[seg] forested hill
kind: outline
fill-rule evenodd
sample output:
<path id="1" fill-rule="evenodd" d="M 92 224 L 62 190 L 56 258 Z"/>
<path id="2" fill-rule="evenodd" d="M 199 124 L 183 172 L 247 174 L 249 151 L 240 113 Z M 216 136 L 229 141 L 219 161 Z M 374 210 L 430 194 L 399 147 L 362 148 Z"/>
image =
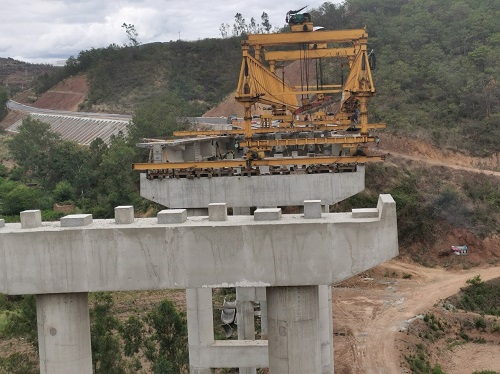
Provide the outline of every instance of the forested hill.
<path id="1" fill-rule="evenodd" d="M 377 68 L 374 74 L 378 95 L 371 108 L 376 120 L 387 121 L 390 129 L 407 133 L 426 139 L 441 147 L 450 146 L 458 150 L 466 150 L 478 155 L 490 154 L 500 149 L 500 21 L 500 2 L 496 0 L 348 0 L 342 5 L 338 6 L 326 3 L 312 13 L 315 24 L 331 28 L 366 27 L 369 35 L 369 47 L 375 50 L 377 58 Z"/>
<path id="2" fill-rule="evenodd" d="M 309 8 L 314 24 L 329 29 L 357 28 L 366 26 L 370 45 L 377 55 L 377 66 L 374 77 L 378 95 L 370 104 L 371 121 L 388 122 L 388 131 L 407 134 L 424 139 L 440 147 L 447 147 L 480 156 L 490 155 L 500 148 L 500 2 L 496 0 L 347 0 L 341 4 L 325 3 L 315 9 Z M 208 39 L 191 42 L 179 41 L 122 47 L 115 45 L 104 48 L 82 51 L 77 57 L 69 59 L 67 65 L 56 75 L 44 75 L 37 83 L 38 92 L 48 89 L 64 76 L 84 71 L 89 75 L 90 93 L 83 109 L 134 113 L 141 108 L 143 113 L 153 111 L 155 106 L 167 103 L 176 108 L 176 115 L 200 115 L 216 105 L 236 88 L 240 63 L 240 35 L 223 39 Z"/>

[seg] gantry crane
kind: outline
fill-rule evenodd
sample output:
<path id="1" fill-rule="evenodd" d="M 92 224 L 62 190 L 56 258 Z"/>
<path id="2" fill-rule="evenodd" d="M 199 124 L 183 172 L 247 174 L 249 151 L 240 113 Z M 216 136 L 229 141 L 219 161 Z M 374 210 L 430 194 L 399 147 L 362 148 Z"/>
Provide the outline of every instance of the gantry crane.
<path id="1" fill-rule="evenodd" d="M 300 13 L 301 10 L 288 12 L 286 17 L 291 32 L 267 34 L 249 34 L 242 42 L 242 61 L 235 98 L 244 108 L 244 117 L 242 122 L 233 122 L 233 128 L 226 130 L 191 131 L 179 131 L 174 133 L 176 140 L 153 140 L 137 145 L 151 149 L 149 163 L 132 165 L 135 170 L 147 170 L 149 178 L 165 177 L 216 176 L 351 171 L 357 164 L 383 160 L 383 156 L 371 156 L 364 153 L 363 146 L 370 142 L 377 141 L 377 137 L 370 134 L 371 129 L 386 128 L 384 123 L 368 123 L 367 102 L 375 93 L 371 70 L 374 66 L 374 54 L 367 49 L 368 36 L 365 29 L 339 30 L 330 31 L 314 27 L 310 13 Z M 340 61 L 342 67 L 349 67 L 346 78 L 341 74 L 340 82 L 325 82 L 321 66 L 324 61 Z M 299 86 L 286 83 L 284 66 L 294 62 L 300 66 L 301 80 Z M 255 104 L 264 105 L 268 113 L 259 115 L 257 124 L 253 123 Z"/>

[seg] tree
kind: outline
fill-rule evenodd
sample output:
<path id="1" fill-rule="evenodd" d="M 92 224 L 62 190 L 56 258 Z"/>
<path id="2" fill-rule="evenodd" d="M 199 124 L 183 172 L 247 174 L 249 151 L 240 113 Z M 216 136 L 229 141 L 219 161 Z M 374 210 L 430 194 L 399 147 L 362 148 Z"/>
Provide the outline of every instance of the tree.
<path id="1" fill-rule="evenodd" d="M 247 32 L 247 27 L 245 19 L 243 18 L 241 13 L 236 13 L 235 17 L 235 21 L 233 25 L 233 36 L 240 36 L 243 34 Z"/>
<path id="2" fill-rule="evenodd" d="M 223 23 L 219 26 L 219 30 L 222 38 L 226 38 L 228 37 L 229 29 L 229 24 L 225 23 Z"/>
<path id="3" fill-rule="evenodd" d="M 163 96 L 155 98 L 141 105 L 136 111 L 133 117 L 133 122 L 129 129 L 129 134 L 131 139 L 134 144 L 144 138 L 160 138 L 172 136 L 173 131 L 185 129 L 187 126 L 187 122 L 185 118 L 190 112 L 190 105 L 174 93 L 170 92 Z"/>
<path id="4" fill-rule="evenodd" d="M 55 202 L 63 202 L 71 200 L 73 200 L 74 196 L 74 187 L 69 182 L 65 180 L 58 183 L 55 187 L 53 194 Z"/>
<path id="5" fill-rule="evenodd" d="M 94 374 L 125 374 L 124 366 L 123 368 L 121 345 L 118 337 L 116 333 L 120 327 L 120 322 L 113 314 L 113 301 L 111 293 L 99 292 L 92 295 L 94 299 L 94 304 L 90 312 L 91 320 L 91 340 L 92 358 L 94 369 Z"/>
<path id="6" fill-rule="evenodd" d="M 253 17 L 252 17 L 248 26 L 247 27 L 247 32 L 250 33 L 254 34 L 259 32 L 260 30 L 260 25 L 258 25 Z"/>
<path id="7" fill-rule="evenodd" d="M 1 120 L 6 116 L 8 111 L 7 104 L 8 100 L 9 100 L 8 96 L 8 92 L 4 88 L 0 88 L 0 120 Z"/>
<path id="8" fill-rule="evenodd" d="M 138 192 L 138 184 L 139 174 L 128 167 L 124 167 L 124 165 L 129 165 L 137 161 L 135 148 L 129 144 L 123 136 L 116 136 L 111 139 L 111 142 L 106 152 L 102 154 L 102 160 L 99 165 L 96 176 L 96 185 L 92 187 L 95 201 L 91 209 L 92 213 L 97 217 L 104 218 L 108 218 L 113 216 L 115 207 L 121 205 L 135 205 L 141 201 Z"/>
<path id="9" fill-rule="evenodd" d="M 43 194 L 39 189 L 27 187 L 23 184 L 18 184 L 17 186 L 5 195 L 2 210 L 3 214 L 10 215 L 16 215 L 25 210 L 34 209 L 46 209 L 50 208 L 51 203 L 49 199 L 43 195 Z"/>
<path id="10" fill-rule="evenodd" d="M 163 300 L 156 308 L 147 315 L 146 321 L 151 328 L 150 335 L 146 342 L 146 357 L 153 362 L 154 374 L 160 374 L 165 373 L 170 374 L 187 372 L 188 364 L 187 327 L 185 319 L 177 312 L 172 302 L 168 300 Z"/>
<path id="11" fill-rule="evenodd" d="M 138 34 L 136 30 L 134 25 L 132 24 L 123 23 L 121 27 L 125 29 L 127 37 L 129 41 L 129 46 L 136 47 L 137 47 L 141 44 L 138 41 Z"/>
<path id="12" fill-rule="evenodd" d="M 144 330 L 144 323 L 138 318 L 134 316 L 130 316 L 122 326 L 120 331 L 122 336 L 124 340 L 124 354 L 130 357 L 139 352 L 143 343 L 144 339 L 143 335 L 145 331 Z"/>
<path id="13" fill-rule="evenodd" d="M 74 142 L 62 140 L 59 135 L 51 131 L 49 125 L 37 120 L 28 117 L 23 119 L 23 123 L 19 128 L 19 132 L 8 144 L 10 150 L 15 160 L 21 167 L 25 175 L 38 181 L 42 187 L 50 189 L 55 187 L 57 183 L 64 180 L 71 181 L 78 188 L 82 182 L 79 176 L 89 155 L 89 149 Z"/>
<path id="14" fill-rule="evenodd" d="M 272 28 L 272 26 L 269 20 L 269 17 L 267 13 L 265 12 L 263 12 L 261 16 L 262 27 L 264 32 L 266 33 L 270 33 Z"/>
<path id="15" fill-rule="evenodd" d="M 29 117 L 24 118 L 22 124 L 19 128 L 19 133 L 14 136 L 8 144 L 9 151 L 18 165 L 22 168 L 24 173 L 29 173 L 33 178 L 42 180 L 46 179 L 49 168 L 50 159 L 49 154 L 50 150 L 60 139 L 59 135 L 50 131 L 50 125 Z"/>

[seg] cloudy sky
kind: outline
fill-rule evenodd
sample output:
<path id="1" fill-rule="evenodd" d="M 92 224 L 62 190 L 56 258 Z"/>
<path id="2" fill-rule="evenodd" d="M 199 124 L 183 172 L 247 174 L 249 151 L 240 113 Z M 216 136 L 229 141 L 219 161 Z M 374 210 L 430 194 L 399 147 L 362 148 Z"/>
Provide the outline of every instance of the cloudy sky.
<path id="1" fill-rule="evenodd" d="M 24 61 L 38 63 L 55 63 L 63 61 L 72 56 L 77 56 L 80 51 L 92 48 L 105 47 L 113 43 L 120 45 L 127 43 L 127 36 L 121 25 L 125 23 L 134 25 L 138 35 L 138 42 L 145 43 L 157 41 L 166 42 L 173 40 L 193 40 L 222 37 L 219 28 L 223 22 L 233 26 L 235 14 L 239 12 L 248 23 L 252 17 L 260 24 L 262 11 L 268 13 L 272 27 L 282 27 L 285 23 L 285 15 L 288 10 L 295 10 L 307 5 L 309 10 L 317 8 L 325 1 L 307 2 L 303 0 L 273 1 L 269 0 L 227 0 L 223 1 L 215 0 L 36 0 L 0 0 L 0 57 L 9 57 Z M 333 0 L 334 4 L 342 0 Z"/>

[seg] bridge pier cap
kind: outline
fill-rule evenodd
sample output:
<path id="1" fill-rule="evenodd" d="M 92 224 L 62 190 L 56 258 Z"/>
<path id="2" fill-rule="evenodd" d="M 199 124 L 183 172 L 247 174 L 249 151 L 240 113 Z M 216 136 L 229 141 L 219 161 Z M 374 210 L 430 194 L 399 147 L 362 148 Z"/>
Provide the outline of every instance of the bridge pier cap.
<path id="1" fill-rule="evenodd" d="M 38 227 L 24 228 L 18 223 L 8 223 L 0 229 L 0 292 L 7 294 L 33 294 L 111 291 L 229 287 L 262 287 L 316 285 L 333 284 L 366 270 L 398 255 L 395 202 L 390 195 L 380 195 L 377 207 L 367 212 L 323 213 L 319 218 L 305 218 L 303 214 L 283 215 L 273 212 L 271 221 L 260 221 L 251 216 L 225 216 L 225 206 L 215 205 L 215 221 L 206 217 L 186 217 L 184 212 L 175 212 L 175 223 L 160 223 L 159 218 L 137 218 L 128 223 L 118 223 L 113 220 L 94 220 L 88 215 L 77 215 L 78 227 L 70 224 L 65 227 L 59 222 L 43 222 Z"/>

